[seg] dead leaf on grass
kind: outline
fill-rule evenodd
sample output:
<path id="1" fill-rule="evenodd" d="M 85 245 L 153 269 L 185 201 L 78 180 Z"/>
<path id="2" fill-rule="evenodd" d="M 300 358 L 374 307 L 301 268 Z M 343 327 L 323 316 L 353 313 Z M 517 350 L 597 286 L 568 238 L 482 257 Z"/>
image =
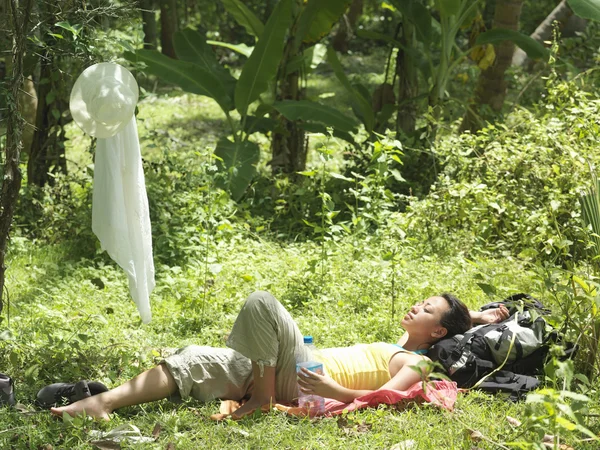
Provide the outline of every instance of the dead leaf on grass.
<path id="1" fill-rule="evenodd" d="M 480 431 L 467 429 L 466 432 L 469 438 L 470 439 L 475 442 L 478 442 L 482 440 L 483 439 L 483 435 Z"/>
<path id="2" fill-rule="evenodd" d="M 168 443 L 165 449 L 166 450 L 175 450 L 175 443 L 174 445 L 171 441 L 170 443 Z"/>
<path id="3" fill-rule="evenodd" d="M 409 450 L 415 447 L 417 442 L 411 439 L 410 439 L 408 440 L 402 441 L 396 444 L 389 449 L 391 450 Z"/>
<path id="4" fill-rule="evenodd" d="M 521 422 L 517 419 L 510 416 L 506 416 L 506 418 L 510 425 L 517 427 L 521 426 Z"/>
<path id="5" fill-rule="evenodd" d="M 157 422 L 154 427 L 152 432 L 152 436 L 156 439 L 158 439 L 162 428 L 161 424 Z"/>
<path id="6" fill-rule="evenodd" d="M 120 450 L 121 448 L 120 444 L 114 441 L 110 440 L 95 440 L 97 441 L 92 441 L 89 443 L 99 450 Z"/>
<path id="7" fill-rule="evenodd" d="M 359 422 L 357 423 L 349 421 L 343 416 L 339 416 L 337 422 L 338 427 L 345 433 L 348 435 L 355 435 L 364 433 L 369 431 L 372 429 L 372 425 L 365 422 Z"/>

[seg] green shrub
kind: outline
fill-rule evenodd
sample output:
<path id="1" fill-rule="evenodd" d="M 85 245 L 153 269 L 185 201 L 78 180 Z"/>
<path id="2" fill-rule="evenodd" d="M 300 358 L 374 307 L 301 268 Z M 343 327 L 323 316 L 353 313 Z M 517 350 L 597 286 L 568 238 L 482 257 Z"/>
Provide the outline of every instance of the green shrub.
<path id="1" fill-rule="evenodd" d="M 580 192 L 589 182 L 589 163 L 596 165 L 600 159 L 596 150 L 598 130 L 596 121 L 600 108 L 597 97 L 580 89 L 577 83 L 560 82 L 550 87 L 546 99 L 538 105 L 534 113 L 524 110 L 518 110 L 508 117 L 505 124 L 491 125 L 475 135 L 467 134 L 442 138 L 435 151 L 444 168 L 427 197 L 421 200 L 414 199 L 399 222 L 409 236 L 432 245 L 434 249 L 445 249 L 452 238 L 456 246 L 468 251 L 489 252 L 562 259 L 583 247 L 584 231 L 581 226 L 578 198 Z"/>

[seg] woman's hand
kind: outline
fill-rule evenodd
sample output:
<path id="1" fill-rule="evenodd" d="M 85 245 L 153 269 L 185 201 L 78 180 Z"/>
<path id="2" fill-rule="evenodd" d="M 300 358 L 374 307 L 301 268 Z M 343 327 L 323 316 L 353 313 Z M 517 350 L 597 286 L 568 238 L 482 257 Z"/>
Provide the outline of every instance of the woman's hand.
<path id="1" fill-rule="evenodd" d="M 327 398 L 337 398 L 340 391 L 341 387 L 338 383 L 328 376 L 319 374 L 311 371 L 305 368 L 301 368 L 297 376 L 299 386 L 301 391 L 305 394 L 312 394 Z"/>
<path id="2" fill-rule="evenodd" d="M 488 309 L 484 311 L 478 312 L 477 316 L 473 319 L 473 323 L 484 324 L 498 323 L 508 318 L 510 314 L 508 310 L 505 305 L 501 304 L 498 308 L 494 308 Z"/>

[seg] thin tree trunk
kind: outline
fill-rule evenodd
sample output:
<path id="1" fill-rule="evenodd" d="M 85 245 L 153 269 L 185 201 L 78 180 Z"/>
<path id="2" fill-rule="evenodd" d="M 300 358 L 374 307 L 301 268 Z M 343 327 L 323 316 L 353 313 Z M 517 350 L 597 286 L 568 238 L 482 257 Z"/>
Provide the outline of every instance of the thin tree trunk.
<path id="1" fill-rule="evenodd" d="M 414 63 L 414 59 L 404 50 L 414 48 L 414 26 L 408 21 L 404 21 L 402 25 L 402 35 L 400 39 L 404 47 L 398 50 L 396 61 L 396 74 L 398 78 L 398 102 L 396 126 L 397 130 L 408 134 L 414 132 L 416 123 L 417 105 L 413 100 L 418 94 L 418 86 L 417 71 Z"/>
<path id="2" fill-rule="evenodd" d="M 173 34 L 178 30 L 177 21 L 177 5 L 176 0 L 160 0 L 160 4 L 161 40 L 162 53 L 174 59 L 177 58 L 174 48 L 173 41 Z"/>
<path id="3" fill-rule="evenodd" d="M 551 39 L 552 35 L 552 27 L 554 22 L 556 21 L 564 25 L 573 14 L 573 13 L 566 0 L 562 0 L 556 7 L 544 20 L 529 37 L 541 43 Z M 520 49 L 517 49 L 513 57 L 512 62 L 515 65 L 520 66 L 524 65 L 527 60 L 527 56 L 525 52 Z"/>
<path id="4" fill-rule="evenodd" d="M 154 0 L 141 0 L 140 3 L 143 24 L 144 40 L 144 49 L 157 49 L 157 25 L 156 21 Z"/>
<path id="5" fill-rule="evenodd" d="M 33 184 L 41 187 L 45 185 L 48 180 L 49 158 L 49 146 L 51 126 L 50 121 L 50 108 L 46 100 L 52 89 L 51 79 L 53 68 L 50 52 L 46 52 L 41 58 L 41 63 L 40 80 L 47 80 L 43 83 L 39 83 L 38 90 L 38 105 L 36 114 L 35 127 L 30 153 L 27 163 L 27 179 L 29 184 Z"/>
<path id="6" fill-rule="evenodd" d="M 484 105 L 488 105 L 494 112 L 500 112 L 503 106 L 507 88 L 507 82 L 505 78 L 506 69 L 511 65 L 515 46 L 512 41 L 504 41 L 494 46 L 495 54 L 495 60 L 491 66 L 480 73 L 478 84 L 475 90 L 475 101 L 473 106 L 466 114 L 461 125 L 461 130 L 468 130 L 475 131 L 480 128 L 481 121 L 475 114 L 475 110 L 480 110 Z M 493 24 L 493 28 L 500 28 L 518 30 L 522 4 L 524 0 L 497 0 Z"/>
<path id="7" fill-rule="evenodd" d="M 280 127 L 283 131 L 273 131 L 271 148 L 272 152 L 271 168 L 273 173 L 279 173 L 292 174 L 305 169 L 307 154 L 307 145 L 304 131 L 297 122 L 286 119 L 283 115 L 279 115 Z M 300 77 L 298 72 L 287 75 L 280 82 L 277 100 L 301 100 L 304 96 L 303 89 L 299 88 Z M 286 67 L 282 63 L 282 67 Z"/>
<path id="8" fill-rule="evenodd" d="M 19 168 L 20 155 L 22 143 L 23 121 L 18 111 L 17 101 L 20 89 L 23 83 L 23 56 L 25 52 L 25 44 L 33 0 L 24 0 L 22 9 L 20 13 L 18 0 L 10 0 L 10 7 L 12 19 L 12 72 L 10 81 L 9 98 L 7 104 L 8 111 L 5 156 L 0 201 L 0 312 L 3 307 L 3 297 L 5 282 L 5 260 L 9 233 L 21 184 L 21 174 Z"/>
<path id="9" fill-rule="evenodd" d="M 358 20 L 362 14 L 363 8 L 363 0 L 353 0 L 347 13 L 343 15 L 339 22 L 339 27 L 337 32 L 332 41 L 332 45 L 335 50 L 341 53 L 347 53 L 349 48 L 349 42 L 352 37 L 354 29 Z"/>

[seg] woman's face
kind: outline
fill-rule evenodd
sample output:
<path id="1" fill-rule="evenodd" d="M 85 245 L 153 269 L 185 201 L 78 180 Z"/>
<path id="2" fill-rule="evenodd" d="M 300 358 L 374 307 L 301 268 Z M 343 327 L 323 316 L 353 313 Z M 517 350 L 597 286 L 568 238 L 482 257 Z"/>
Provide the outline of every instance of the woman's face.
<path id="1" fill-rule="evenodd" d="M 443 314 L 451 308 L 443 297 L 434 296 L 412 306 L 401 322 L 404 329 L 412 335 L 416 332 L 420 334 L 425 334 L 434 336 L 441 328 L 445 330 L 440 323 Z"/>

